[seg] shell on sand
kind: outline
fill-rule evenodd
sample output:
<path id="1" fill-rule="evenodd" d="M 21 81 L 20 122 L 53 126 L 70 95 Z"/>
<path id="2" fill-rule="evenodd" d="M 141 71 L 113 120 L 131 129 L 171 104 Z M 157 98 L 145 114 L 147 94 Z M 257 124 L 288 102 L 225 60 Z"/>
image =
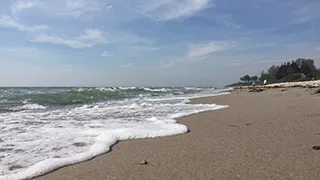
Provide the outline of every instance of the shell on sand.
<path id="1" fill-rule="evenodd" d="M 145 160 L 141 161 L 140 160 L 140 165 L 147 165 L 149 163 Z"/>

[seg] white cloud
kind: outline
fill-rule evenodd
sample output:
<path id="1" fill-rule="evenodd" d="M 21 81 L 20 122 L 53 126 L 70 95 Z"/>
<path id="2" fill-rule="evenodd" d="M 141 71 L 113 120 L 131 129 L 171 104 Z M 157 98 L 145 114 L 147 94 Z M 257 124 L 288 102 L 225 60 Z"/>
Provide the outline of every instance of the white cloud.
<path id="1" fill-rule="evenodd" d="M 45 43 L 49 43 L 53 44 L 62 45 L 74 48 L 86 48 L 91 47 L 94 45 L 90 43 L 87 44 L 76 40 L 74 40 L 66 39 L 61 37 L 49 36 L 45 34 L 41 35 L 39 35 L 35 37 L 36 38 L 30 41 L 34 42 Z"/>
<path id="2" fill-rule="evenodd" d="M 299 16 L 301 17 L 297 17 L 296 19 L 289 23 L 290 24 L 302 24 L 306 23 L 311 20 L 314 19 L 310 16 Z"/>
<path id="3" fill-rule="evenodd" d="M 320 17 L 320 12 L 319 10 L 320 6 L 320 2 L 309 2 L 311 3 L 307 3 L 303 6 L 296 9 L 293 13 L 295 17 L 295 19 L 289 24 L 301 24 L 309 22 L 310 20 L 319 19 Z"/>
<path id="4" fill-rule="evenodd" d="M 129 44 L 145 44 L 150 45 L 155 43 L 155 40 L 150 38 L 137 36 L 136 35 L 124 32 L 117 32 L 109 34 L 110 39 L 114 39 L 114 42 Z"/>
<path id="5" fill-rule="evenodd" d="M 215 15 L 215 19 L 219 22 L 223 24 L 227 27 L 233 29 L 239 29 L 240 27 L 241 26 L 232 21 L 232 15 L 230 14 L 222 14 L 220 15 Z"/>
<path id="6" fill-rule="evenodd" d="M 128 0 L 126 4 L 122 3 L 120 4 L 130 9 L 133 11 L 141 14 L 149 18 L 150 18 L 162 21 L 182 19 L 182 18 L 186 18 L 190 17 L 203 10 L 206 8 L 210 7 L 210 1 L 212 0 L 156 0 L 158 1 L 141 0 L 134 3 L 133 3 Z"/>
<path id="7" fill-rule="evenodd" d="M 30 41 L 40 43 L 47 43 L 66 46 L 77 49 L 89 48 L 95 46 L 96 44 L 113 43 L 128 45 L 132 46 L 130 49 L 133 51 L 156 51 L 157 48 L 149 46 L 144 46 L 154 44 L 154 40 L 152 39 L 140 37 L 132 34 L 122 32 L 118 32 L 108 33 L 104 34 L 101 30 L 97 29 L 86 29 L 83 34 L 75 37 L 65 36 L 60 36 L 44 34 L 39 34 L 33 37 Z"/>
<path id="8" fill-rule="evenodd" d="M 193 64 L 198 62 L 204 60 L 208 59 L 208 55 L 217 52 L 232 48 L 236 46 L 236 43 L 232 41 L 229 42 L 225 41 L 211 41 L 211 42 L 199 44 L 191 44 L 190 43 L 188 52 L 184 55 L 167 58 L 161 61 L 161 65 L 159 66 L 166 68 L 170 68 L 174 67 L 178 65 L 189 64 Z"/>
<path id="9" fill-rule="evenodd" d="M 36 2 L 32 1 L 18 1 L 14 3 L 11 7 L 12 14 L 15 15 L 20 12 L 26 9 L 36 7 L 38 4 Z"/>
<path id="10" fill-rule="evenodd" d="M 203 44 L 191 44 L 189 50 L 188 54 L 186 55 L 190 58 L 197 58 L 202 57 L 209 54 L 227 49 L 235 47 L 237 45 L 233 42 L 213 42 L 215 41 Z"/>
<path id="11" fill-rule="evenodd" d="M 102 31 L 101 31 L 97 29 L 86 29 L 84 35 L 79 35 L 81 36 L 71 38 L 69 37 L 62 37 L 52 36 L 44 34 L 38 35 L 30 41 L 34 42 L 43 43 L 48 43 L 53 44 L 62 45 L 77 49 L 88 48 L 92 47 L 97 44 L 102 43 L 106 43 L 102 35 Z"/>
<path id="12" fill-rule="evenodd" d="M 58 14 L 63 15 L 72 16 L 78 18 L 82 16 L 88 17 L 86 16 L 91 13 L 101 11 L 105 8 L 105 9 L 109 9 L 113 7 L 97 0 L 67 0 L 64 8 L 61 9 Z"/>
<path id="13" fill-rule="evenodd" d="M 128 52 L 133 52 L 146 51 L 144 52 L 149 51 L 158 51 L 159 49 L 160 48 L 149 46 L 133 46 L 132 48 L 131 46 Z"/>
<path id="14" fill-rule="evenodd" d="M 107 9 L 110 9 L 114 6 L 110 5 L 105 5 L 106 10 Z"/>
<path id="15" fill-rule="evenodd" d="M 82 0 L 67 0 L 67 7 L 72 9 L 76 9 L 85 7 L 85 2 Z"/>
<path id="16" fill-rule="evenodd" d="M 9 16 L 5 15 L 1 15 L 0 18 L 0 28 L 9 28 L 18 29 L 20 31 L 27 31 L 31 32 L 39 30 L 48 28 L 48 26 L 40 25 L 42 26 L 28 26 L 21 23 L 17 20 Z"/>
<path id="17" fill-rule="evenodd" d="M 85 32 L 85 34 L 80 36 L 78 39 L 81 40 L 87 41 L 85 40 L 92 41 L 102 41 L 103 38 L 102 37 L 103 32 L 101 30 L 97 29 L 86 29 Z"/>
<path id="18" fill-rule="evenodd" d="M 113 53 L 109 51 L 105 51 L 101 53 L 100 56 L 105 57 L 109 57 L 113 55 Z"/>
<path id="19" fill-rule="evenodd" d="M 223 24 L 227 27 L 235 29 L 239 29 L 240 27 L 241 26 L 231 21 L 226 20 L 222 20 Z"/>

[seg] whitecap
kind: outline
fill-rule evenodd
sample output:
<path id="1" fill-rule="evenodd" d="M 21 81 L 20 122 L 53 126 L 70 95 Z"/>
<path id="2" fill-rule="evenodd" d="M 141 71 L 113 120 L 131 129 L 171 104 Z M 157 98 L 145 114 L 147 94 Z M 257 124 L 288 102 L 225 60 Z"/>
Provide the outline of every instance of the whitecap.
<path id="1" fill-rule="evenodd" d="M 13 111 L 29 110 L 36 110 L 45 109 L 48 107 L 46 106 L 45 106 L 37 104 L 25 104 L 25 105 L 13 107 L 9 109 Z"/>

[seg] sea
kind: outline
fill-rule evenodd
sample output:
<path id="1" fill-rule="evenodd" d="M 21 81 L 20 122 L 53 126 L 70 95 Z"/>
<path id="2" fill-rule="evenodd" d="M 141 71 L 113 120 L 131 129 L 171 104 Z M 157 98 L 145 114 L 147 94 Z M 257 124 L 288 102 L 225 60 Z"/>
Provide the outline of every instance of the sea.
<path id="1" fill-rule="evenodd" d="M 58 87 L 51 88 L 45 87 L 6 88 L 2 87 L 0 91 L 0 179 L 26 179 L 44 174 L 60 167 L 81 162 L 110 151 L 110 147 L 119 141 L 168 136 L 186 133 L 188 129 L 185 125 L 177 123 L 175 119 L 181 117 L 205 111 L 214 110 L 229 107 L 225 105 L 209 104 L 190 104 L 190 99 L 201 97 L 224 95 L 229 94 L 231 89 L 223 89 L 196 87 L 177 87 L 171 88 L 163 87 L 159 88 L 145 87 Z"/>

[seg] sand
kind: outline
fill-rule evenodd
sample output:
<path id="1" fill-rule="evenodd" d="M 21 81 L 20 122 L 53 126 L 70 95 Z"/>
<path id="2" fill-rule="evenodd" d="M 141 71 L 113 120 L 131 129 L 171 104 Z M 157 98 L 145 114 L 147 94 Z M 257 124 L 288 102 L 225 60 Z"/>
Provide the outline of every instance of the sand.
<path id="1" fill-rule="evenodd" d="M 245 91 L 235 91 L 230 95 L 195 99 L 191 103 L 214 103 L 231 106 L 229 108 L 196 114 L 179 119 L 180 123 L 185 124 L 191 131 L 186 134 L 161 138 L 139 140 L 120 142 L 113 147 L 111 152 L 86 162 L 62 168 L 37 179 L 40 180 L 106 180 L 110 179 L 129 180 L 148 180 L 207 179 L 228 180 L 237 179 L 250 180 L 263 179 L 280 179 L 313 180 L 320 179 L 320 152 L 311 148 L 316 145 L 320 145 L 320 95 L 312 94 L 314 90 L 293 88 L 285 91 L 278 89 L 271 89 L 257 93 L 252 93 Z M 144 159 L 150 163 L 144 166 L 138 163 Z"/>

